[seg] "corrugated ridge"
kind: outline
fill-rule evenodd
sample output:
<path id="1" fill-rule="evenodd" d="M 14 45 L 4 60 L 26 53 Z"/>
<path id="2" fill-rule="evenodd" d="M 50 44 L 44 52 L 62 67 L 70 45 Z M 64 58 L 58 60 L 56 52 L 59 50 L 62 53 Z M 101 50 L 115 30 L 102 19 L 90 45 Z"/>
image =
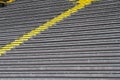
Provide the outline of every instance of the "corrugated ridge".
<path id="1" fill-rule="evenodd" d="M 110 79 L 112 80 L 116 80 L 120 78 L 120 12 L 119 7 L 120 9 L 120 0 L 103 0 L 87 7 L 74 14 L 70 17 L 59 23 L 55 25 L 46 31 L 31 39 L 20 46 L 16 48 L 11 51 L 7 52 L 8 53 L 0 58 L 0 78 L 56 78 L 68 78 L 95 79 L 99 80 L 101 79 L 106 80 Z M 50 0 L 52 1 L 46 0 L 44 1 L 40 0 L 31 2 L 32 0 L 29 1 L 25 0 L 16 1 L 13 5 L 8 6 L 5 8 L 0 10 L 0 47 L 14 40 L 23 34 L 35 28 L 64 11 L 72 7 L 74 5 L 64 0 Z"/>

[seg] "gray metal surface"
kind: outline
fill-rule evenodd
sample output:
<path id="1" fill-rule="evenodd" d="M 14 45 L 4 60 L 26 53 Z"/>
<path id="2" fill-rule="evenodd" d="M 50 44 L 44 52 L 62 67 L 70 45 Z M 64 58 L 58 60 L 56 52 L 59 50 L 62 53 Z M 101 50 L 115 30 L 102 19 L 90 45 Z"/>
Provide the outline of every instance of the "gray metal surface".
<path id="1" fill-rule="evenodd" d="M 93 4 L 79 11 L 63 21 L 57 24 L 33 38 L 26 42 L 20 46 L 8 52 L 4 55 L 0 57 L 0 78 L 77 78 L 94 80 L 119 80 L 120 76 L 120 0 L 103 0 Z M 28 32 L 56 16 L 74 5 L 64 0 L 17 0 L 16 2 L 4 8 L 0 8 L 0 48 L 6 44 L 7 44 L 21 36 L 25 33 Z"/>

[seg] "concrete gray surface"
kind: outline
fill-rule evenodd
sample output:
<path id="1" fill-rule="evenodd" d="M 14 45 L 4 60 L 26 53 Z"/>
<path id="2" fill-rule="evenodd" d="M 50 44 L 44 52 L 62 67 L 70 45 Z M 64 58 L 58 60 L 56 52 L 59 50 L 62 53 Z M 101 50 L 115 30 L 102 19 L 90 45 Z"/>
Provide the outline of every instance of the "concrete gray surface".
<path id="1" fill-rule="evenodd" d="M 57 24 L 33 38 L 26 42 L 20 46 L 8 52 L 4 55 L 0 57 L 0 79 L 5 78 L 49 78 L 54 78 L 53 80 L 56 78 L 77 78 L 83 80 L 83 79 L 90 80 L 120 80 L 120 0 L 102 0 L 102 1 L 91 4 L 93 5 L 88 6 L 84 9 L 80 10 L 68 18 Z M 17 0 L 16 2 L 4 8 L 0 8 L 0 47 L 13 41 L 19 37 L 35 28 L 63 12 L 70 8 L 74 6 L 74 5 L 64 0 Z"/>

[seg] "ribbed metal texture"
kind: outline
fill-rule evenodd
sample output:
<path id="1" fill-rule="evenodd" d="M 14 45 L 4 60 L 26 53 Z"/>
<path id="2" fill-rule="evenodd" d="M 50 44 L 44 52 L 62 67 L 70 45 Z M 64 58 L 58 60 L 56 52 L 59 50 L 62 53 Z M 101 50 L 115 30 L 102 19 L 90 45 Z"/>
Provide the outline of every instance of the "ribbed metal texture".
<path id="1" fill-rule="evenodd" d="M 119 80 L 120 76 L 120 0 L 102 0 L 102 1 L 94 3 L 86 8 L 79 11 L 63 21 L 57 24 L 33 38 L 26 42 L 20 46 L 8 52 L 4 55 L 0 57 L 0 78 L 76 78 L 96 80 L 102 79 L 103 80 Z M 64 0 L 19 0 L 14 3 L 4 8 L 0 8 L 0 47 L 13 41 L 24 34 L 24 33 L 28 32 L 51 19 L 56 16 L 70 8 L 74 6 L 73 4 L 68 2 Z"/>

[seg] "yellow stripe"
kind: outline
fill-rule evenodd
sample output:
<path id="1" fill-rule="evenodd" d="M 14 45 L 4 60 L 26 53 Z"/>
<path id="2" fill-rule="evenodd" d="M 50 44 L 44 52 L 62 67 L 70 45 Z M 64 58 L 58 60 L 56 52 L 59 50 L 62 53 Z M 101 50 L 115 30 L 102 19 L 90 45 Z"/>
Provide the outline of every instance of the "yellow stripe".
<path id="1" fill-rule="evenodd" d="M 87 5 L 91 4 L 92 1 L 96 1 L 94 0 L 80 0 L 76 3 L 79 3 L 77 5 L 70 9 L 66 11 L 54 18 L 42 25 L 37 28 L 36 28 L 30 32 L 25 34 L 21 37 L 20 37 L 14 41 L 0 48 L 0 55 L 4 54 L 8 51 L 12 50 L 14 48 L 20 45 L 26 41 L 27 41 L 34 36 L 35 36 L 42 32 L 43 31 L 44 31 L 55 24 L 61 21 L 69 16 L 74 13 L 83 8 Z"/>
<path id="2" fill-rule="evenodd" d="M 8 4 L 14 2 L 16 0 L 8 0 L 7 3 Z"/>

